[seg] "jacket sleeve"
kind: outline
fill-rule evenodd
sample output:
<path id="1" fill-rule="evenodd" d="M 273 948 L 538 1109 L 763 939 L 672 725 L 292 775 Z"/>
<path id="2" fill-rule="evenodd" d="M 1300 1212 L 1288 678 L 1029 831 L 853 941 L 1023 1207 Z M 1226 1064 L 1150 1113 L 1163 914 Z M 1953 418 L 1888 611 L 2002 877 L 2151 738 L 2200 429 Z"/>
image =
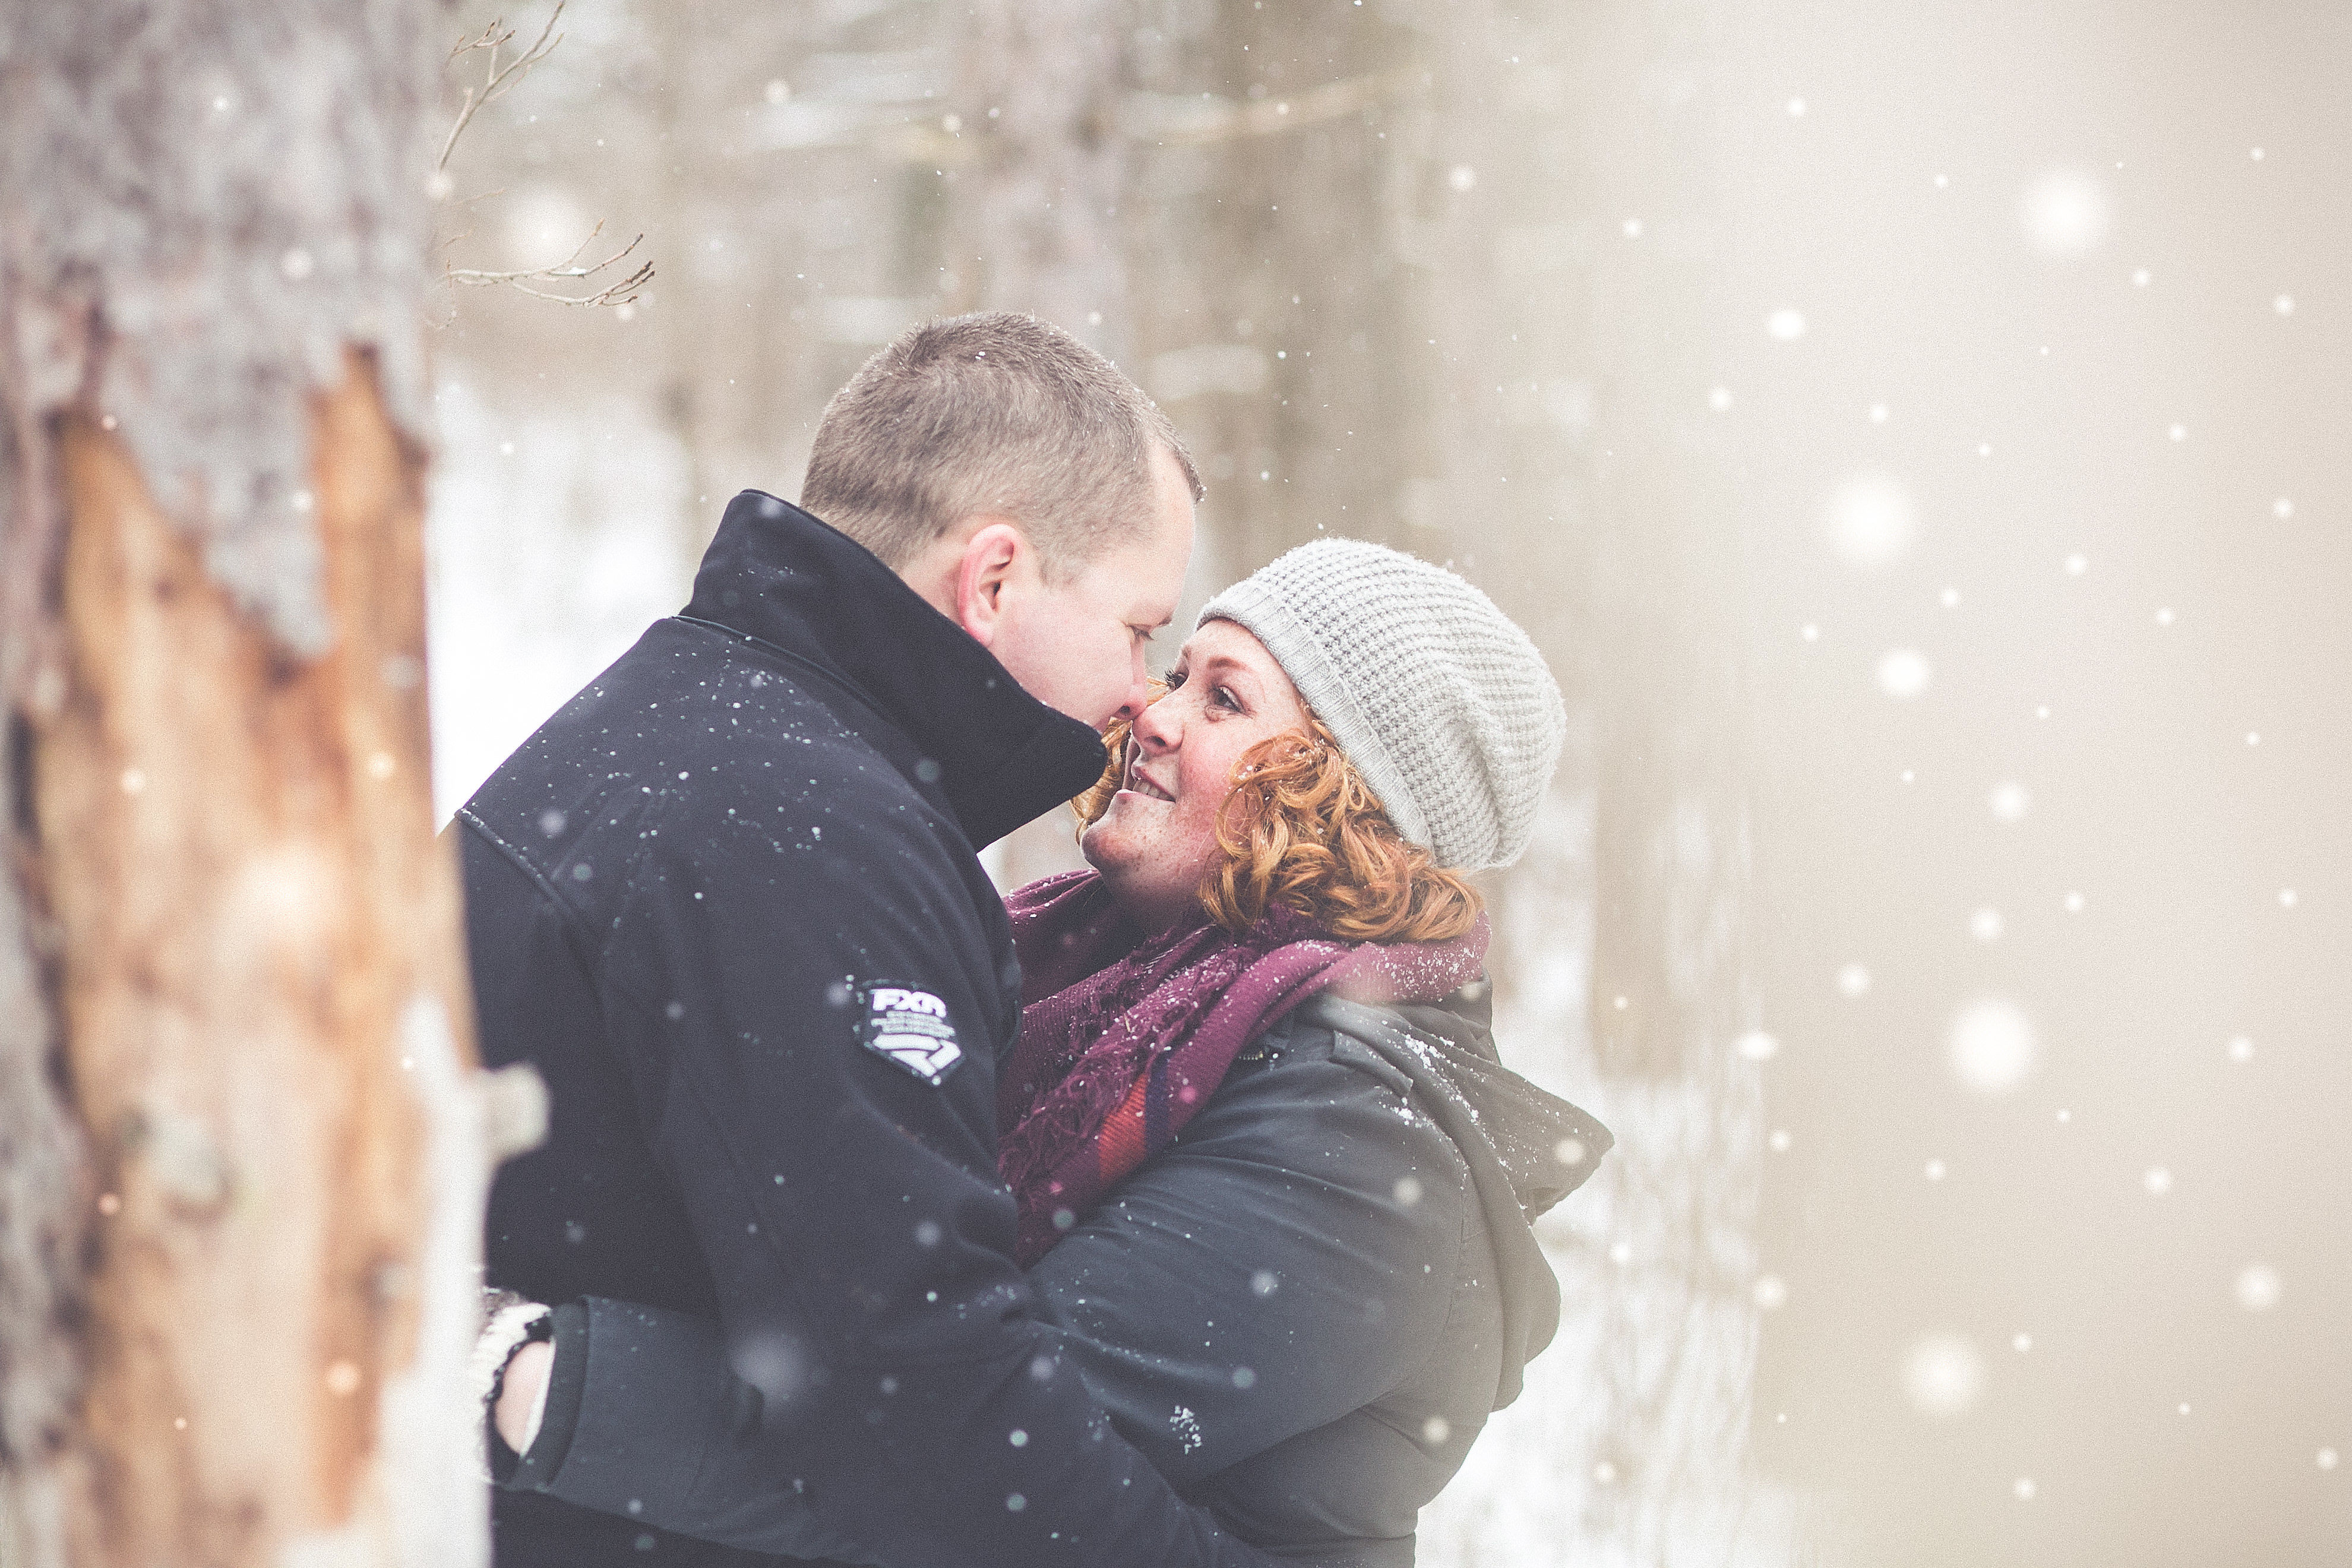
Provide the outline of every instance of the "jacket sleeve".
<path id="1" fill-rule="evenodd" d="M 1416 1372 L 1437 1347 L 1458 1287 L 1458 1268 L 1472 1212 L 1465 1169 L 1449 1140 L 1412 1103 L 1409 1092 L 1312 1047 L 1227 1083 L 1182 1134 L 1034 1266 L 1030 1277 L 1063 1324 L 1065 1347 L 1119 1432 L 1181 1489 L 1377 1401 Z"/>
<path id="2" fill-rule="evenodd" d="M 626 1359 L 592 1361 L 564 1459 L 525 1468 L 537 1489 L 751 1550 L 895 1563 L 1251 1564 L 1265 1561 L 1187 1506 L 1108 1426 L 1077 1378 L 1058 1372 L 1054 1334 L 1013 1261 L 1013 1207 L 994 1170 L 993 1058 L 1013 1026 L 996 949 L 954 855 L 912 806 L 894 818 L 885 787 L 816 838 L 761 826 L 772 795 L 751 779 L 730 811 L 719 780 L 696 818 L 711 837 L 686 853 L 642 852 L 607 873 L 630 879 L 600 940 L 607 1024 L 661 1169 L 676 1184 L 713 1279 L 728 1367 L 760 1393 L 757 1428 L 726 1433 L 749 1479 L 722 1510 L 698 1511 L 692 1488 L 629 1484 L 678 1472 L 696 1433 Z M 931 1037 L 916 1068 L 893 1058 L 877 1023 L 916 993 L 947 1033 Z M 632 1468 L 632 1442 L 655 1461 Z"/>
<path id="3" fill-rule="evenodd" d="M 1060 1320 L 1059 1357 L 1042 1357 L 1028 1372 L 1058 1382 L 1075 1369 L 1127 1440 L 1182 1487 L 1371 1403 L 1412 1373 L 1437 1343 L 1454 1292 L 1468 1205 L 1458 1154 L 1400 1089 L 1318 1051 L 1230 1079 L 1178 1142 L 1136 1173 L 1110 1204 L 1076 1227 L 1032 1272 Z M 558 1321 L 556 1389 L 530 1463 L 543 1465 L 594 1431 L 593 1485 L 575 1458 L 568 1500 L 704 1538 L 753 1545 L 778 1538 L 754 1522 L 805 1505 L 774 1485 L 772 1456 L 759 1437 L 758 1397 L 723 1370 L 724 1342 L 717 1324 L 685 1314 L 593 1300 Z M 657 1399 L 671 1415 L 654 1426 L 628 1418 Z M 690 1437 L 665 1447 L 656 1430 Z"/>

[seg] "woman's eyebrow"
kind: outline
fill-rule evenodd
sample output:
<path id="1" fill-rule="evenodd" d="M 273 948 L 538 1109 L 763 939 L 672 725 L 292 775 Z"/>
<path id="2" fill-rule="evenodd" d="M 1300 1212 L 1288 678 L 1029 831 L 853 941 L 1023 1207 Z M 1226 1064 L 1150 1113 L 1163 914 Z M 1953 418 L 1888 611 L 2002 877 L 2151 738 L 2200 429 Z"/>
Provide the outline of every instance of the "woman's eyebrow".
<path id="1" fill-rule="evenodd" d="M 1239 675 L 1255 683 L 1255 673 L 1244 663 L 1229 656 L 1218 655 L 1206 659 L 1202 673 L 1206 675 L 1221 671 L 1228 675 Z"/>

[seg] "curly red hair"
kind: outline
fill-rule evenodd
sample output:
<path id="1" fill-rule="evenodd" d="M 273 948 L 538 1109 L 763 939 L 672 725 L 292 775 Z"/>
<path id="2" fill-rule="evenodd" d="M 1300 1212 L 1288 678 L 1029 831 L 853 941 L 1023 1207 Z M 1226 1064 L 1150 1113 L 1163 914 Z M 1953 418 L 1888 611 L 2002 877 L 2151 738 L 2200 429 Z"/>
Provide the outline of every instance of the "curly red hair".
<path id="1" fill-rule="evenodd" d="M 1463 875 L 1437 866 L 1430 851 L 1405 840 L 1328 730 L 1310 714 L 1306 730 L 1271 737 L 1244 753 L 1216 825 L 1221 858 L 1205 877 L 1198 897 L 1213 921 L 1236 933 L 1259 919 L 1270 904 L 1293 909 L 1344 940 L 1426 943 L 1454 940 L 1472 930 L 1484 906 L 1481 894 Z M 1130 725 L 1118 721 L 1104 733 L 1111 762 L 1101 780 L 1073 801 L 1082 833 L 1107 812 L 1127 764 Z"/>

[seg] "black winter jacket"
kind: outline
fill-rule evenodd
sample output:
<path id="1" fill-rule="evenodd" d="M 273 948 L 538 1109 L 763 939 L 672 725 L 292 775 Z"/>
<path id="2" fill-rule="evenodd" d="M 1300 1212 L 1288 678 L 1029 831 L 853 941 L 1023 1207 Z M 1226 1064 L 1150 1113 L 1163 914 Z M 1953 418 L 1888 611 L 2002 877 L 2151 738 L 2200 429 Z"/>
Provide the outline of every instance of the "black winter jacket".
<path id="1" fill-rule="evenodd" d="M 973 850 L 1087 785 L 1105 765 L 1097 737 L 1026 695 L 993 658 L 859 546 L 786 502 L 749 491 L 730 505 L 683 616 L 661 622 L 518 749 L 458 815 L 470 953 L 485 1060 L 535 1062 L 552 1092 L 550 1142 L 500 1171 L 488 1213 L 489 1279 L 539 1300 L 620 1297 L 714 1319 L 732 1371 L 761 1395 L 764 1450 L 789 1509 L 769 1509 L 761 1552 L 894 1563 L 1245 1565 L 1263 1561 L 1187 1505 L 1104 1420 L 1012 1258 L 1015 1208 L 996 1171 L 992 1077 L 1017 1026 L 1019 981 L 1006 915 Z M 534 1489 L 502 1489 L 494 1501 L 499 1568 L 741 1562 L 738 1554 Z"/>
<path id="2" fill-rule="evenodd" d="M 1243 1538 L 1326 1568 L 1402 1568 L 1412 1562 L 1416 1512 L 1452 1477 L 1488 1415 L 1518 1394 L 1523 1363 L 1552 1337 L 1559 1293 L 1528 1222 L 1584 1180 L 1612 1140 L 1594 1121 L 1499 1067 L 1479 1001 L 1451 1007 L 1370 1008 L 1323 996 L 1255 1041 L 1198 1117 L 1030 1271 L 1063 1330 L 1062 1346 L 1124 1435 L 1161 1473 Z M 529 1460 L 541 1484 L 568 1500 L 758 1550 L 790 1542 L 798 1511 L 758 1419 L 760 1396 L 727 1370 L 722 1338 L 706 1318 L 593 1299 L 560 1309 L 547 1418 Z M 980 1448 L 1023 1439 L 992 1428 L 971 1434 Z"/>

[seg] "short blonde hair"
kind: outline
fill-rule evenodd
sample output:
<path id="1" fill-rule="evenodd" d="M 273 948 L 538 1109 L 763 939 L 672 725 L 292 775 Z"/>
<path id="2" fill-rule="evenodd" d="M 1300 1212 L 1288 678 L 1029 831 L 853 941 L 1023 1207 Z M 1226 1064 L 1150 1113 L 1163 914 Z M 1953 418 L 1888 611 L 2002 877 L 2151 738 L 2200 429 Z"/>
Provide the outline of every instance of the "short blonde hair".
<path id="1" fill-rule="evenodd" d="M 1255 923 L 1271 904 L 1290 908 L 1343 940 L 1398 942 L 1445 942 L 1469 932 L 1482 912 L 1483 896 L 1463 875 L 1437 866 L 1429 849 L 1407 842 L 1390 822 L 1379 801 L 1324 725 L 1310 715 L 1307 730 L 1271 737 L 1244 753 L 1216 822 L 1220 858 L 1204 879 L 1199 899 L 1213 921 L 1235 933 Z M 1122 720 L 1105 731 L 1111 761 L 1102 779 L 1073 802 L 1082 831 L 1104 816 L 1125 772 L 1131 726 Z"/>
<path id="2" fill-rule="evenodd" d="M 829 402 L 815 434 L 801 497 L 803 508 L 862 544 L 895 571 L 904 569 L 922 549 L 974 512 L 1000 512 L 1021 525 L 1051 576 L 1067 579 L 1114 541 L 1148 529 L 1155 498 L 1150 459 L 1155 447 L 1165 447 L 1179 463 L 1196 501 L 1202 492 L 1196 469 L 1163 412 L 1108 359 L 1054 325 L 1024 315 L 992 311 L 935 321 L 912 329 L 875 354 Z"/>

